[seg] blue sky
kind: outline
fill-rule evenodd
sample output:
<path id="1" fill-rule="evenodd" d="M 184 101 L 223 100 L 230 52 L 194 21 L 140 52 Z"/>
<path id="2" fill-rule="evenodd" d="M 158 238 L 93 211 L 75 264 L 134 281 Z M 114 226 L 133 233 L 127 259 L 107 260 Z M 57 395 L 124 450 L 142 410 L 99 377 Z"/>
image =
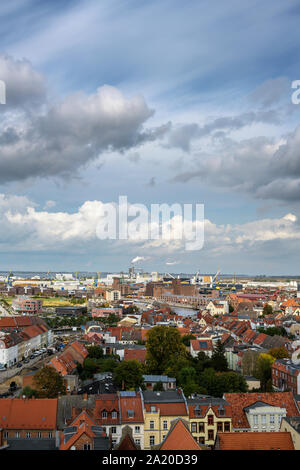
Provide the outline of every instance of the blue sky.
<path id="1" fill-rule="evenodd" d="M 0 212 L 2 223 L 0 230 L 1 269 L 125 271 L 135 256 L 145 257 L 138 265 L 148 270 L 180 272 L 212 272 L 220 267 L 222 272 L 258 274 L 298 274 L 300 229 L 299 224 L 300 173 L 299 128 L 300 107 L 291 103 L 291 82 L 300 78 L 299 23 L 300 7 L 297 1 L 219 0 L 160 1 L 92 0 L 62 1 L 13 0 L 0 6 L 0 77 L 7 85 L 7 104 L 0 107 Z M 95 235 L 96 206 L 102 203 L 117 202 L 120 195 L 126 195 L 132 204 L 173 203 L 202 203 L 205 207 L 205 243 L 201 250 L 188 252 L 178 243 L 161 244 L 108 242 L 99 240 Z"/>

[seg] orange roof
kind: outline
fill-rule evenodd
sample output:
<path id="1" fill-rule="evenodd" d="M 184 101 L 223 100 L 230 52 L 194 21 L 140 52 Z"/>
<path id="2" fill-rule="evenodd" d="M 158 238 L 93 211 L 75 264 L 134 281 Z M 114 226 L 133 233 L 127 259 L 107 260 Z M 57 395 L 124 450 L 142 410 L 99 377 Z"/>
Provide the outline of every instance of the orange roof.
<path id="1" fill-rule="evenodd" d="M 286 409 L 287 416 L 299 416 L 299 412 L 295 404 L 292 392 L 276 392 L 272 393 L 224 393 L 224 399 L 231 404 L 232 412 L 232 424 L 234 428 L 250 428 L 244 409 L 245 408 L 258 402 L 263 402 L 272 406 L 278 406 Z"/>
<path id="2" fill-rule="evenodd" d="M 140 422 L 140 423 L 144 422 L 142 403 L 141 397 L 139 393 L 137 393 L 136 396 L 132 397 L 128 397 L 120 396 L 120 408 L 122 419 L 122 423 L 136 423 Z M 133 418 L 128 417 L 128 410 L 132 410 L 133 412 Z"/>
<path id="3" fill-rule="evenodd" d="M 88 354 L 88 352 L 84 345 L 78 341 L 74 341 L 69 345 L 67 349 L 72 348 L 73 348 L 83 356 L 83 358 L 86 358 Z"/>
<path id="4" fill-rule="evenodd" d="M 76 419 L 69 425 L 72 426 L 77 427 L 77 429 L 73 436 L 65 442 L 65 436 L 64 431 L 61 436 L 61 441 L 60 450 L 69 450 L 73 445 L 76 441 L 84 435 L 87 435 L 93 439 L 95 437 L 95 433 L 91 430 L 91 426 L 95 426 L 96 424 L 88 414 L 84 411 L 76 417 Z M 107 436 L 103 431 L 102 436 Z"/>
<path id="5" fill-rule="evenodd" d="M 300 306 L 298 302 L 295 301 L 295 299 L 288 299 L 288 300 L 282 303 L 281 306 L 284 307 L 298 307 Z"/>
<path id="6" fill-rule="evenodd" d="M 125 349 L 124 352 L 124 361 L 135 360 L 136 360 L 143 363 L 146 361 L 146 349 L 137 350 L 133 349 Z"/>
<path id="7" fill-rule="evenodd" d="M 163 416 L 187 416 L 188 414 L 185 404 L 186 403 L 180 402 L 176 403 L 145 403 L 145 408 L 147 412 L 151 412 L 151 407 L 155 406 L 160 411 L 160 415 Z"/>
<path id="8" fill-rule="evenodd" d="M 159 450 L 188 450 L 197 451 L 202 450 L 191 434 L 187 427 L 181 419 L 177 419 L 174 423 L 166 437 L 159 448 Z"/>
<path id="9" fill-rule="evenodd" d="M 265 339 L 269 336 L 264 333 L 260 333 L 253 341 L 253 344 L 261 345 L 265 340 Z"/>
<path id="10" fill-rule="evenodd" d="M 57 407 L 57 399 L 20 399 L 14 398 L 12 399 L 6 398 L 0 400 L 0 428 L 15 429 L 56 429 Z"/>
<path id="11" fill-rule="evenodd" d="M 178 331 L 181 336 L 184 336 L 190 334 L 190 328 L 186 327 L 181 327 L 177 328 Z"/>
<path id="12" fill-rule="evenodd" d="M 295 450 L 290 432 L 244 432 L 233 432 L 231 433 L 218 433 L 218 435 L 220 450 Z"/>

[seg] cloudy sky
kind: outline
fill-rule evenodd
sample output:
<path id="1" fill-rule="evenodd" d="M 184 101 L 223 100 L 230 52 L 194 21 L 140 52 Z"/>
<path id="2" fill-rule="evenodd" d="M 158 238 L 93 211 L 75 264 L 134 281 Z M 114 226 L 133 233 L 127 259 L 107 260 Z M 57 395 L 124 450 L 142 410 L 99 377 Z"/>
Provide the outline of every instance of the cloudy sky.
<path id="1" fill-rule="evenodd" d="M 219 268 L 223 273 L 276 274 L 299 275 L 300 254 L 300 106 L 292 103 L 292 82 L 300 79 L 300 8 L 298 0 L 226 0 L 71 0 L 12 0 L 0 4 L 0 79 L 6 83 L 6 104 L 0 104 L 0 270 L 20 270 L 113 271 L 126 270 L 132 260 L 144 270 L 166 272 L 213 272 Z M 204 204 L 204 243 L 203 248 L 187 252 L 184 240 L 102 240 L 96 235 L 102 209 L 108 204 L 117 204 L 120 196 L 126 196 L 129 205 L 143 204 L 148 208 L 153 204 Z"/>

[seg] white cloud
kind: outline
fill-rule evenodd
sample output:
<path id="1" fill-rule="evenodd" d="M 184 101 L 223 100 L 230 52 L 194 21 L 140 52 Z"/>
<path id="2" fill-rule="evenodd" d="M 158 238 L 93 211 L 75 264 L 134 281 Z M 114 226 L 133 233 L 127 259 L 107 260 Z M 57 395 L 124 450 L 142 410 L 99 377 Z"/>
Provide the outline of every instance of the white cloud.
<path id="1" fill-rule="evenodd" d="M 106 203 L 99 201 L 87 201 L 83 204 L 74 213 L 54 211 L 40 210 L 30 201 L 25 197 L 0 195 L 0 215 L 2 222 L 0 232 L 0 247 L 9 251 L 38 251 L 56 251 L 75 250 L 80 247 L 81 252 L 91 252 L 103 249 L 112 249 L 114 253 L 124 253 L 124 246 L 129 254 L 138 251 L 144 254 L 132 258 L 131 263 L 137 263 L 154 257 L 170 256 L 165 264 L 170 265 L 176 264 L 172 255 L 185 253 L 185 240 L 180 238 L 168 240 L 159 239 L 155 240 L 140 239 L 118 240 L 100 240 L 97 236 L 97 226 Z M 205 220 L 204 231 L 205 240 L 202 252 L 213 255 L 225 253 L 246 253 L 254 247 L 262 251 L 267 244 L 275 241 L 290 242 L 298 242 L 300 238 L 300 229 L 297 217 L 291 213 L 279 218 L 267 218 L 241 224 L 232 224 L 218 225 L 207 219 Z M 174 216 L 170 221 L 177 237 L 179 233 L 180 226 L 178 217 Z M 195 222 L 191 222 L 191 228 L 195 229 Z M 142 231 L 146 237 L 146 231 Z"/>

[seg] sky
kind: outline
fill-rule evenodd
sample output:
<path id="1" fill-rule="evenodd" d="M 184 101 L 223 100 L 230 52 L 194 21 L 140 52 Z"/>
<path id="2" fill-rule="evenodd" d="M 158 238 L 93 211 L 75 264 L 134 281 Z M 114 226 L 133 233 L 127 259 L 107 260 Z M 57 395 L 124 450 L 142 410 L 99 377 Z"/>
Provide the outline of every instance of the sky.
<path id="1" fill-rule="evenodd" d="M 300 8 L 298 0 L 226 0 L 101 0 L 25 0 L 0 3 L 0 78 L 6 87 L 6 103 L 0 106 L 0 270 L 55 271 L 126 271 L 131 264 L 147 271 L 201 273 L 240 273 L 252 275 L 300 275 L 300 105 L 292 101 L 292 83 L 300 78 Z M 186 239 L 136 239 L 104 239 L 98 236 L 106 208 L 118 206 L 120 196 L 126 196 L 131 210 L 142 203 L 149 213 L 152 204 L 204 205 L 204 243 L 192 250 L 186 250 Z M 180 219 L 171 214 L 171 223 L 176 233 Z M 152 226 L 141 220 L 141 232 Z M 190 220 L 190 226 L 195 228 L 198 222 Z"/>

